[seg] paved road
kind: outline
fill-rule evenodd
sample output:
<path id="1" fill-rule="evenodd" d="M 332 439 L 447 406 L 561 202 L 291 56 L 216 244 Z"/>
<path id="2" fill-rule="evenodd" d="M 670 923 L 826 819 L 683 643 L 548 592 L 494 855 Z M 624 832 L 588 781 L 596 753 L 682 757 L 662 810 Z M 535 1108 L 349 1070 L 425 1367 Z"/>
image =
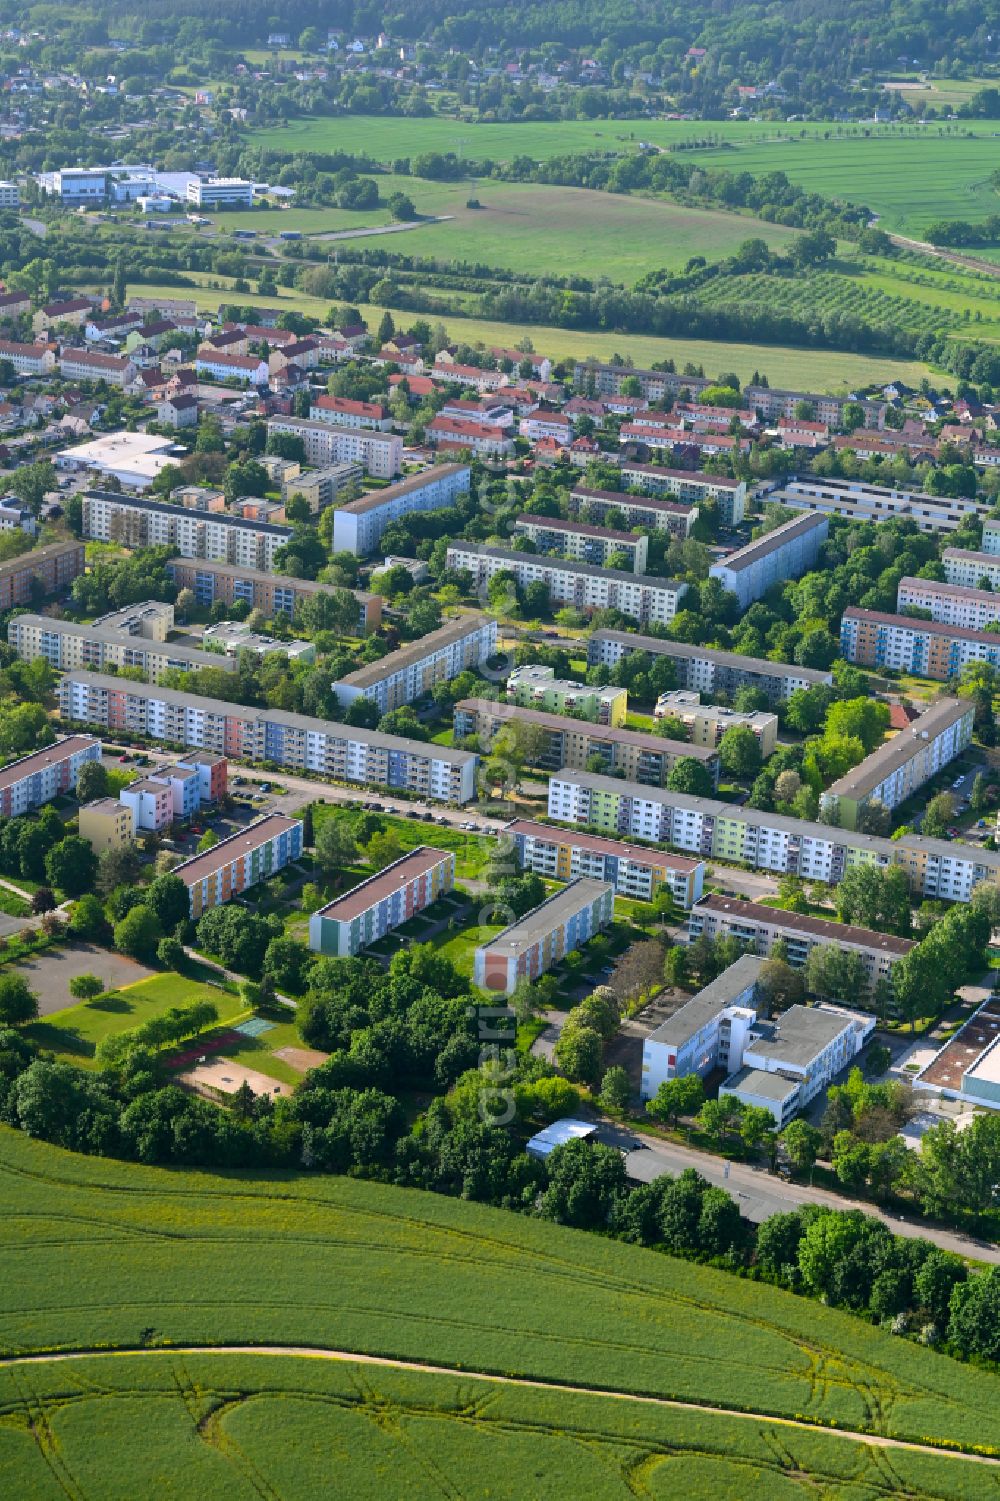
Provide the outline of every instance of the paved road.
<path id="1" fill-rule="evenodd" d="M 725 1189 L 738 1203 L 743 1215 L 755 1223 L 777 1212 L 786 1212 L 802 1204 L 815 1203 L 839 1210 L 859 1209 L 864 1213 L 881 1219 L 898 1235 L 928 1239 L 944 1249 L 990 1263 L 1000 1264 L 1000 1247 L 957 1232 L 938 1229 L 885 1212 L 869 1202 L 854 1200 L 824 1189 L 790 1181 L 744 1164 L 730 1163 L 706 1153 L 630 1131 L 629 1136 L 644 1143 L 643 1148 L 626 1153 L 626 1167 L 630 1177 L 641 1182 L 651 1182 L 664 1175 L 676 1176 L 691 1166 L 710 1182 Z"/>

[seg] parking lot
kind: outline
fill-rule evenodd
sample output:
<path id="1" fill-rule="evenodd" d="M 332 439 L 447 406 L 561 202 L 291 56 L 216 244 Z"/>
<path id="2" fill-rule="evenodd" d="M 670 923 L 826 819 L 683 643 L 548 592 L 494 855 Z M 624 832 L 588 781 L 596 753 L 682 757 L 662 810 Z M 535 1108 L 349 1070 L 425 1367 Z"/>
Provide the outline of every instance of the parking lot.
<path id="1" fill-rule="evenodd" d="M 69 993 L 69 982 L 77 976 L 86 973 L 95 974 L 103 981 L 107 989 L 117 989 L 148 978 L 154 972 L 135 961 L 113 951 L 83 942 L 72 942 L 40 953 L 18 964 L 17 968 L 38 997 L 39 1012 L 42 1017 L 50 1015 L 78 1003 Z"/>

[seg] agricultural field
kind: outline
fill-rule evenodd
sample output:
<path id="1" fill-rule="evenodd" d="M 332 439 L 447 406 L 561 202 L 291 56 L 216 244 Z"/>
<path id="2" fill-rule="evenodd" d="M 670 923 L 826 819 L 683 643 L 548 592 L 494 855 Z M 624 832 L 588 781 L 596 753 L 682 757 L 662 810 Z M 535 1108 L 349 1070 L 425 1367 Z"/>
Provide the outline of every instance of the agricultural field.
<path id="1" fill-rule="evenodd" d="M 235 1463 L 256 1428 L 261 1463 L 283 1464 L 296 1423 L 307 1423 L 298 1451 L 329 1463 L 331 1446 L 310 1425 L 324 1416 L 320 1402 L 285 1406 L 313 1375 L 326 1391 L 337 1390 L 335 1368 L 308 1361 L 262 1378 L 263 1391 L 287 1392 L 278 1410 L 246 1401 L 256 1377 L 242 1360 L 214 1384 L 205 1357 L 172 1354 L 167 1347 L 266 1345 L 308 1347 L 655 1397 L 913 1442 L 1000 1449 L 1000 1379 L 786 1292 L 600 1237 L 443 1197 L 345 1178 L 274 1172 L 264 1181 L 239 1173 L 163 1171 L 112 1160 L 76 1156 L 0 1127 L 0 1241 L 5 1271 L 0 1299 L 0 1351 L 4 1356 L 160 1346 L 164 1354 L 88 1365 L 12 1366 L 2 1371 L 4 1466 L 69 1461 L 70 1445 L 82 1445 L 77 1464 L 106 1463 L 120 1411 L 151 1457 L 155 1441 L 193 1462 L 213 1460 L 198 1443 L 231 1421 Z M 943 1455 L 933 1476 L 896 1470 L 896 1450 L 870 1480 L 872 1496 L 973 1497 L 995 1493 L 995 1473 Z M 684 1413 L 677 1439 L 696 1432 L 722 1465 L 747 1451 L 726 1441 L 744 1428 L 735 1419 Z M 763 1494 L 748 1484 L 726 1484 L 714 1461 L 699 1480 L 681 1465 L 673 1485 L 651 1479 L 640 1495 L 706 1494 L 707 1476 L 717 1473 L 715 1495 Z M 461 1410 L 470 1424 L 503 1395 L 464 1389 Z M 790 1432 L 777 1445 L 789 1487 L 801 1479 Z M 835 1454 L 835 1436 L 803 1430 L 803 1453 Z M 10 1494 L 110 1494 L 105 1485 L 58 1491 L 17 1487 Z M 99 1408 L 120 1379 L 135 1400 Z M 367 1370 L 359 1379 L 361 1392 L 380 1389 L 383 1377 Z M 545 1400 L 533 1394 L 532 1406 L 546 1438 Z M 566 1429 L 570 1397 L 558 1393 L 559 1428 Z M 335 1439 L 334 1449 L 370 1453 L 369 1439 L 356 1445 Z M 510 1449 L 511 1464 L 523 1465 L 535 1445 Z M 770 1473 L 776 1451 L 772 1440 L 759 1460 Z M 170 1494 L 136 1481 L 131 1494 Z M 257 1489 L 257 1495 L 289 1494 L 285 1486 Z M 387 1411 L 382 1431 L 399 1432 Z M 221 1391 L 225 1409 L 207 1396 Z"/>
<path id="2" fill-rule="evenodd" d="M 881 1448 L 792 1425 L 675 1409 L 588 1393 L 532 1389 L 507 1382 L 270 1352 L 214 1353 L 161 1352 L 112 1358 L 98 1356 L 0 1368 L 0 1461 L 11 1493 L 46 1501 L 70 1495 L 125 1501 L 140 1496 L 224 1494 L 228 1501 L 259 1501 L 260 1496 L 306 1498 L 328 1493 L 335 1459 L 337 1492 L 368 1501 L 391 1494 L 459 1496 L 472 1501 L 554 1501 L 573 1493 L 599 1501 L 627 1501 L 638 1494 L 651 1498 L 767 1495 L 775 1501 L 796 1501 L 831 1493 L 866 1501 L 891 1495 L 973 1501 L 992 1495 L 992 1469 L 959 1457 Z"/>
<path id="3" fill-rule="evenodd" d="M 607 360 L 615 354 L 630 357 L 639 367 L 672 357 L 680 365 L 690 361 L 703 365 L 708 374 L 732 370 L 747 382 L 755 369 L 766 372 L 771 384 L 816 391 L 842 392 L 860 385 L 897 379 L 914 385 L 931 373 L 927 365 L 919 361 L 777 346 L 692 339 L 666 339 L 636 335 L 567 330 L 544 325 L 514 324 L 449 315 L 440 320 L 454 340 L 510 346 L 527 335 L 535 348 L 556 360 L 594 358 Z M 243 305 L 283 305 L 325 320 L 330 302 L 282 287 L 270 296 L 231 293 L 231 279 L 188 271 L 185 279 L 198 285 L 129 283 L 128 296 L 192 296 L 204 310 L 213 311 L 229 297 Z M 393 307 L 392 313 L 398 325 L 405 328 L 422 315 Z M 385 308 L 362 304 L 359 311 L 376 327 Z"/>

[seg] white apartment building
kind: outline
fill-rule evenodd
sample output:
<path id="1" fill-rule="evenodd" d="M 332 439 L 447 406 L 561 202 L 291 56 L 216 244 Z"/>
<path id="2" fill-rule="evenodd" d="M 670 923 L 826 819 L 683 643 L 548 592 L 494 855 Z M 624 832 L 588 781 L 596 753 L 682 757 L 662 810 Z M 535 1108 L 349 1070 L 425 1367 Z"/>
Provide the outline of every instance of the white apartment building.
<path id="1" fill-rule="evenodd" d="M 986 518 L 983 523 L 982 544 L 982 551 L 993 556 L 1000 555 L 1000 520 Z"/>
<path id="2" fill-rule="evenodd" d="M 56 345 L 47 343 L 38 344 L 4 340 L 0 340 L 0 358 L 8 360 L 18 376 L 39 376 L 52 374 L 56 367 Z"/>
<path id="3" fill-rule="evenodd" d="M 606 608 L 614 608 L 641 622 L 655 621 L 666 624 L 672 620 L 688 587 L 683 581 L 639 576 L 617 570 L 597 568 L 564 560 L 549 559 L 541 555 L 505 551 L 485 544 L 458 542 L 449 546 L 447 554 L 448 570 L 469 572 L 477 588 L 487 585 L 498 572 L 511 572 L 521 590 L 534 582 L 544 583 L 554 604 L 572 606 L 585 612 Z"/>
<path id="4" fill-rule="evenodd" d="M 291 417 L 279 416 L 268 419 L 268 436 L 277 433 L 288 433 L 302 439 L 307 463 L 319 467 L 352 462 L 360 463 L 373 477 L 391 479 L 399 473 L 402 465 L 403 440 L 401 436 L 372 430 L 337 426 L 327 422 Z"/>
<path id="5" fill-rule="evenodd" d="M 59 360 L 60 375 L 67 380 L 94 381 L 104 381 L 107 385 L 122 388 L 134 381 L 137 374 L 137 368 L 128 357 L 105 354 L 85 349 L 64 348 Z"/>
<path id="6" fill-rule="evenodd" d="M 458 496 L 468 492 L 472 473 L 468 464 L 436 464 L 385 489 L 359 497 L 338 508 L 334 515 L 333 552 L 346 551 L 362 557 L 374 553 L 388 524 L 413 512 L 441 510 L 450 506 Z"/>
<path id="7" fill-rule="evenodd" d="M 915 607 L 931 611 L 932 620 L 976 630 L 984 630 L 990 623 L 1000 619 L 1000 594 L 961 585 L 905 576 L 899 583 L 897 595 L 897 610 L 902 613 L 906 607 Z"/>
<path id="8" fill-rule="evenodd" d="M 627 527 L 651 527 L 682 539 L 688 536 L 699 513 L 697 505 L 689 500 L 668 500 L 657 496 L 639 497 L 621 492 L 603 490 L 580 486 L 570 492 L 569 505 L 573 515 L 602 526 L 607 524 L 609 516 L 622 516 Z"/>
<path id="9" fill-rule="evenodd" d="M 195 511 L 162 502 L 125 496 L 114 493 L 90 491 L 83 495 L 83 533 L 87 539 L 120 543 L 129 547 L 166 545 L 183 557 L 229 562 L 245 568 L 274 572 L 275 553 L 292 537 L 292 528 L 261 522 L 255 522 L 221 513 Z"/>
<path id="10" fill-rule="evenodd" d="M 326 422 L 339 427 L 360 428 L 388 431 L 392 428 L 392 417 L 387 407 L 379 403 L 360 401 L 332 395 L 321 395 L 310 405 L 309 420 Z"/>
<path id="11" fill-rule="evenodd" d="M 381 715 L 415 700 L 431 690 L 435 683 L 449 681 L 465 670 L 481 667 L 497 651 L 497 622 L 479 613 L 470 613 L 448 621 L 436 631 L 352 672 L 332 685 L 341 703 L 347 705 L 359 697 L 375 702 Z"/>
<path id="12" fill-rule="evenodd" d="M 19 188 L 15 183 L 4 180 L 0 182 L 0 209 L 17 209 L 20 204 Z"/>
<path id="13" fill-rule="evenodd" d="M 625 656 L 634 651 L 640 651 L 652 656 L 665 655 L 673 661 L 681 687 L 717 697 L 731 697 L 743 686 L 759 687 L 773 704 L 785 701 L 798 689 L 831 684 L 832 673 L 786 664 L 777 663 L 702 646 L 602 628 L 592 633 L 588 641 L 588 666 L 602 665 L 613 667 Z"/>
<path id="14" fill-rule="evenodd" d="M 253 197 L 253 186 L 251 182 L 237 178 L 208 178 L 192 177 L 187 183 L 186 200 L 200 209 L 250 208 Z"/>
<path id="15" fill-rule="evenodd" d="M 663 1082 L 696 1074 L 703 1079 L 721 1066 L 729 1075 L 740 1066 L 748 1035 L 757 1015 L 757 999 L 762 959 L 749 954 L 740 957 L 712 982 L 700 991 L 644 1039 L 640 1093 L 643 1100 L 654 1098 Z"/>
<path id="16" fill-rule="evenodd" d="M 256 386 L 267 386 L 269 379 L 268 362 L 256 356 L 248 356 L 218 352 L 210 352 L 204 345 L 196 357 L 195 368 L 199 376 L 209 376 L 218 381 L 235 380 Z"/>
<path id="17" fill-rule="evenodd" d="M 21 614 L 12 617 L 8 629 L 8 641 L 21 659 L 29 661 L 41 658 L 56 670 L 67 671 L 82 668 L 97 670 L 139 668 L 150 682 L 158 682 L 169 669 L 192 671 L 214 666 L 234 672 L 236 663 L 189 645 L 152 638 L 123 626 L 82 624 L 49 616 Z"/>
<path id="18" fill-rule="evenodd" d="M 586 564 L 605 566 L 615 553 L 627 556 L 631 571 L 640 575 L 645 573 L 648 555 L 648 536 L 574 521 L 522 513 L 515 519 L 515 534 L 529 539 L 541 552 L 558 554 Z"/>
<path id="19" fill-rule="evenodd" d="M 648 495 L 659 496 L 669 495 L 682 502 L 694 505 L 707 498 L 717 502 L 721 519 L 725 525 L 736 526 L 744 519 L 747 491 L 744 481 L 721 475 L 713 475 L 700 471 L 690 471 L 624 461 L 621 467 L 622 480 L 627 485 Z"/>
<path id="20" fill-rule="evenodd" d="M 987 552 L 966 550 L 946 547 L 941 554 L 947 583 L 975 589 L 985 589 L 985 580 L 994 591 L 1000 590 L 1000 556 Z"/>
<path id="21" fill-rule="evenodd" d="M 896 517 L 913 520 L 923 532 L 932 533 L 953 531 L 985 513 L 986 507 L 971 499 L 955 497 L 943 497 L 871 484 L 862 480 L 819 479 L 794 479 L 771 493 L 768 498 L 788 508 L 841 517 L 849 520 L 882 521 Z"/>
<path id="22" fill-rule="evenodd" d="M 820 550 L 829 533 L 829 522 L 824 516 L 808 515 L 791 520 L 712 565 L 709 570 L 710 576 L 719 579 L 724 588 L 736 594 L 742 609 L 759 599 L 774 585 L 802 576 L 816 564 Z"/>

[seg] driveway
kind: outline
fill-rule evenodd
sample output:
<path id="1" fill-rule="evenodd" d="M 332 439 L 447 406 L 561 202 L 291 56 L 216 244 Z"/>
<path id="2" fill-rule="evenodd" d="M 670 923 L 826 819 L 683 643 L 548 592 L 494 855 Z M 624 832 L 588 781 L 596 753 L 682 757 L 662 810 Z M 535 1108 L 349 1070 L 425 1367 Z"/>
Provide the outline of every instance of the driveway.
<path id="1" fill-rule="evenodd" d="M 37 995 L 40 1015 L 47 1016 L 78 1003 L 69 993 L 69 981 L 82 973 L 96 974 L 108 989 L 120 988 L 147 978 L 156 972 L 127 957 L 89 943 L 75 942 L 46 950 L 16 965 Z"/>

